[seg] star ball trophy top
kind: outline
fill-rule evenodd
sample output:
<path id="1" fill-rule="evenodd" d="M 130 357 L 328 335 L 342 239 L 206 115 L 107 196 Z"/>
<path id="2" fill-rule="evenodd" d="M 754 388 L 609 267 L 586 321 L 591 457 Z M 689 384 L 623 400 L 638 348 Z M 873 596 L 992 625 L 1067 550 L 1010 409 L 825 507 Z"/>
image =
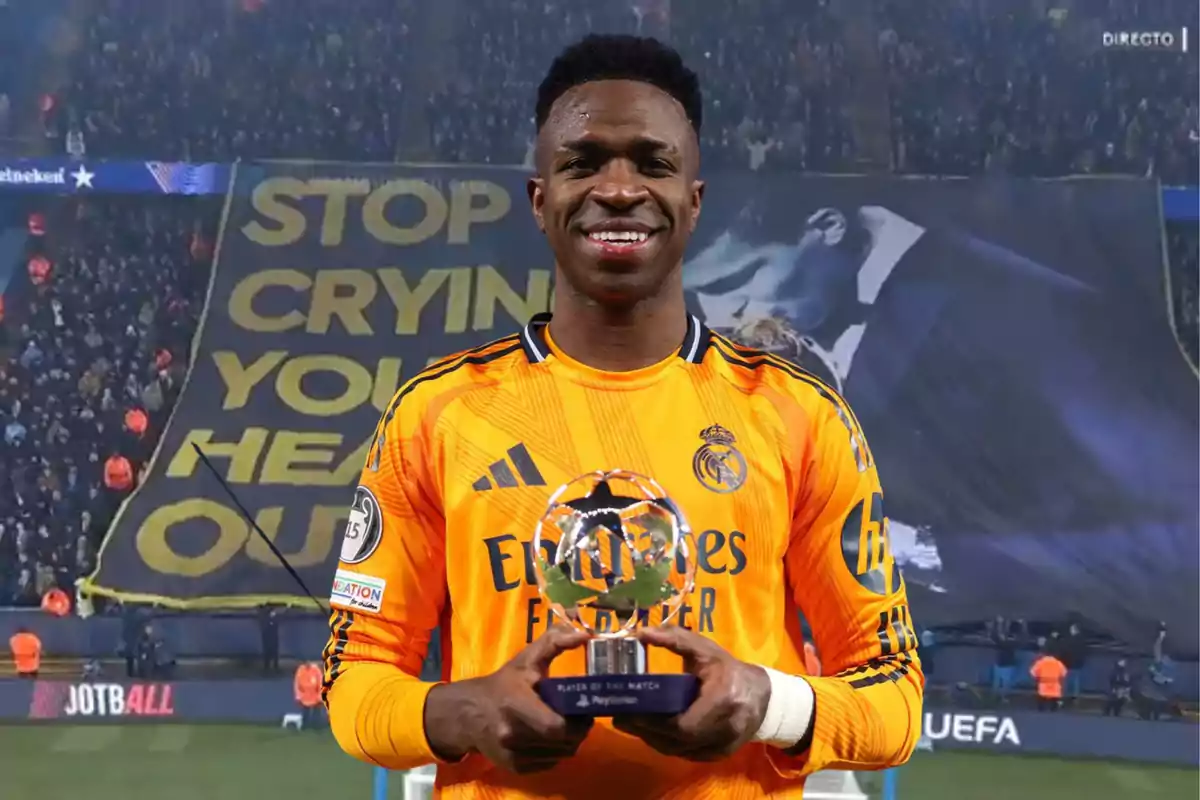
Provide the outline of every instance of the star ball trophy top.
<path id="1" fill-rule="evenodd" d="M 542 679 L 536 687 L 540 696 L 552 709 L 564 716 L 610 717 L 619 714 L 679 714 L 696 698 L 697 678 L 689 674 L 648 674 L 646 647 L 632 635 L 636 626 L 666 624 L 678 614 L 695 581 L 696 549 L 692 532 L 682 512 L 653 479 L 625 470 L 592 471 L 565 484 L 553 494 L 536 528 L 532 545 L 539 592 L 559 620 L 593 635 L 586 645 L 586 676 Z"/>

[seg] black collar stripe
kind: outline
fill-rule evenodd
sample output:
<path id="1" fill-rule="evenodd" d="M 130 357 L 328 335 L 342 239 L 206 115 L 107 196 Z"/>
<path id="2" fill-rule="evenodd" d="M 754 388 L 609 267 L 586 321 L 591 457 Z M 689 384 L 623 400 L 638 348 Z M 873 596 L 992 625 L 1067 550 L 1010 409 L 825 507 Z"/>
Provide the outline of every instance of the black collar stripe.
<path id="1" fill-rule="evenodd" d="M 551 319 L 550 313 L 542 313 L 534 316 L 522 330 L 520 338 L 522 347 L 530 363 L 543 363 L 551 352 L 545 337 L 545 329 Z M 687 330 L 682 344 L 676 355 L 689 363 L 698 364 L 702 362 L 711 342 L 712 335 L 710 330 L 693 315 L 687 315 Z"/>
<path id="2" fill-rule="evenodd" d="M 698 363 L 697 354 L 701 353 L 701 343 L 705 339 L 703 326 L 695 316 L 689 314 L 687 319 L 688 323 L 688 329 L 678 355 L 689 363 Z"/>
<path id="3" fill-rule="evenodd" d="M 535 314 L 521 332 L 521 344 L 530 363 L 543 363 L 550 351 L 544 336 L 544 331 L 552 316 L 548 313 Z"/>

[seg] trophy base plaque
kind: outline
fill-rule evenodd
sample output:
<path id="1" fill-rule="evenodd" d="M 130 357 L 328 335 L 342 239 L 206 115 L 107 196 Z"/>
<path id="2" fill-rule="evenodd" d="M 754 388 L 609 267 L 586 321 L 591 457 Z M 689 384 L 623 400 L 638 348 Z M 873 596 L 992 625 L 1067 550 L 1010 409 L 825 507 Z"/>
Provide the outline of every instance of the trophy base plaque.
<path id="1" fill-rule="evenodd" d="M 688 708 L 695 699 L 698 689 L 698 679 L 692 674 L 646 674 L 646 650 L 642 643 L 632 638 L 594 638 L 587 643 L 586 659 L 587 671 L 586 676 L 541 679 L 536 688 L 543 701 L 561 716 L 609 717 L 632 714 L 676 715 Z"/>

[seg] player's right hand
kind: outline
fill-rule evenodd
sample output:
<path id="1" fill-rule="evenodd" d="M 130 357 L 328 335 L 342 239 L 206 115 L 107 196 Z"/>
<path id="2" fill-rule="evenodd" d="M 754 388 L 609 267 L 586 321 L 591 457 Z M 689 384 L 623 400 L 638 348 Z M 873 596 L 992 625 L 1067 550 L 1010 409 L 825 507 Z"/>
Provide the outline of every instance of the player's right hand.
<path id="1" fill-rule="evenodd" d="M 448 761 L 457 761 L 471 752 L 477 752 L 499 766 L 520 774 L 543 771 L 575 753 L 591 728 L 593 719 L 584 717 L 565 718 L 554 711 L 541 700 L 534 687 L 538 681 L 547 676 L 549 665 L 558 654 L 580 646 L 590 638 L 589 634 L 564 626 L 554 626 L 495 672 L 485 677 L 443 684 L 431 690 L 426 701 L 424 717 L 426 736 L 436 755 Z"/>

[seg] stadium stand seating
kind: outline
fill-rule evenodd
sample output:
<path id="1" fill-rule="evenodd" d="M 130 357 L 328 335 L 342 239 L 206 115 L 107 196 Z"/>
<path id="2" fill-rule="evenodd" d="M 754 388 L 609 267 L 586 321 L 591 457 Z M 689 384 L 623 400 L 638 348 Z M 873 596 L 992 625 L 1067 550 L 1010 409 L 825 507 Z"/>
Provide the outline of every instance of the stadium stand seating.
<path id="1" fill-rule="evenodd" d="M 0 596 L 17 605 L 37 605 L 42 595 L 55 585 L 72 593 L 75 577 L 93 568 L 95 548 L 125 491 L 104 486 L 104 463 L 116 453 L 128 459 L 136 471 L 147 460 L 184 377 L 190 344 L 207 285 L 207 251 L 199 244 L 214 221 L 203 203 L 170 199 L 153 203 L 108 197 L 95 200 L 54 199 L 33 210 L 45 232 L 29 236 L 4 296 L 6 339 L 0 388 L 0 405 L 4 410 L 5 457 L 1 468 L 5 488 L 0 500 Z M 139 433 L 128 428 L 126 415 L 137 408 L 144 412 L 150 425 Z M 49 266 L 44 279 L 23 267 L 40 258 Z"/>
<path id="2" fill-rule="evenodd" d="M 1112 0 L 1076 5 L 1064 17 L 1038 10 L 1038 4 L 1004 2 L 915 4 L 899 0 L 878 3 L 881 52 L 887 64 L 894 148 L 898 171 L 929 174 L 976 174 L 990 169 L 1039 176 L 1098 173 L 1157 174 L 1168 182 L 1193 183 L 1196 175 L 1195 103 L 1177 91 L 1177 72 L 1143 54 L 1100 49 L 1101 32 L 1138 20 L 1149 22 L 1137 3 Z M 1183 4 L 1158 3 L 1158 19 L 1186 21 L 1190 11 Z"/>

